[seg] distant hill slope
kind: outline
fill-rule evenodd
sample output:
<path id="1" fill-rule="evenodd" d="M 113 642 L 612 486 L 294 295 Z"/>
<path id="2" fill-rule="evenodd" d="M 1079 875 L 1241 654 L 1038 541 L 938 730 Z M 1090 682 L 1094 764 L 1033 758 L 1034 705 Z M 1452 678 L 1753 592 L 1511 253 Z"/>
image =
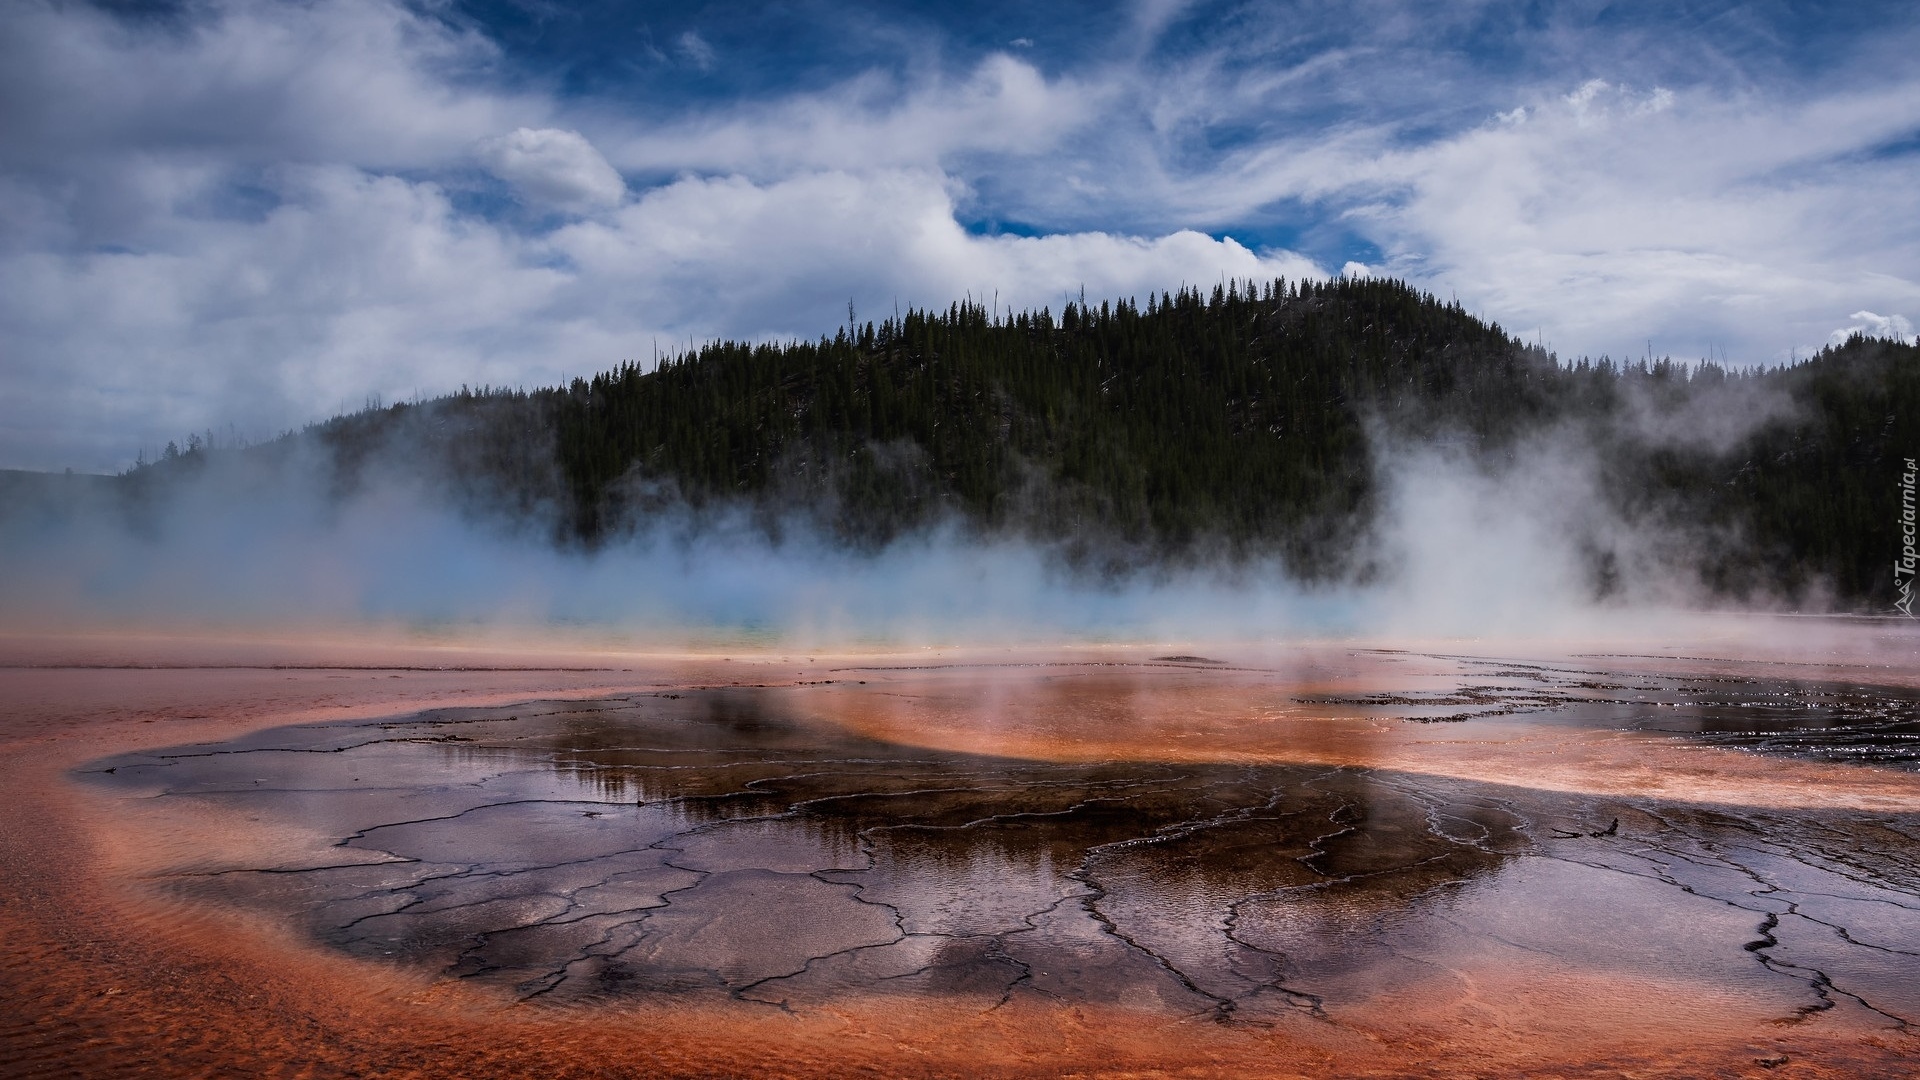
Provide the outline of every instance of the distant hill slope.
<path id="1" fill-rule="evenodd" d="M 263 459 L 319 451 L 340 491 L 372 468 L 416 469 L 471 511 L 541 521 L 561 544 L 599 545 L 666 507 L 745 507 L 774 531 L 798 514 L 848 545 L 869 550 L 937 521 L 1043 539 L 1096 566 L 1277 552 L 1307 579 L 1366 574 L 1365 538 L 1380 511 L 1379 448 L 1426 444 L 1492 467 L 1558 444 L 1591 454 L 1612 516 L 1675 539 L 1671 555 L 1727 596 L 1830 589 L 1844 606 L 1883 608 L 1891 601 L 1901 460 L 1920 453 L 1920 348 L 1857 338 L 1791 367 L 1750 373 L 1664 362 L 1564 364 L 1461 310 L 1392 280 L 1340 280 L 1224 287 L 1006 316 L 969 304 L 842 328 L 830 339 L 781 345 L 718 342 L 644 369 L 637 364 L 536 392 L 483 391 L 345 416 L 243 454 Z M 130 500 L 151 499 L 210 455 L 198 450 L 137 469 L 124 479 Z M 1615 554 L 1601 535 L 1590 542 L 1594 591 L 1609 589 Z"/>

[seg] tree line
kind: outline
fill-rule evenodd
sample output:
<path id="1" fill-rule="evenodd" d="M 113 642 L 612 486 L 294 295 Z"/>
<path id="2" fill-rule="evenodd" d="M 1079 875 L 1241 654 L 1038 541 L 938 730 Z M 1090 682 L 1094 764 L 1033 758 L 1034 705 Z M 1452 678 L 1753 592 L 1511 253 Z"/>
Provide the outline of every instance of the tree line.
<path id="1" fill-rule="evenodd" d="M 841 327 L 830 337 L 784 343 L 721 341 L 537 391 L 482 389 L 343 416 L 277 442 L 227 452 L 261 455 L 318 447 L 341 484 L 401 455 L 465 507 L 539 523 L 562 545 L 602 545 L 660 512 L 748 511 L 774 532 L 800 519 L 855 548 L 872 549 L 937 522 L 1046 540 L 1070 557 L 1113 569 L 1177 560 L 1278 554 L 1305 579 L 1364 576 L 1361 541 L 1383 513 L 1377 455 L 1385 444 L 1442 446 L 1464 460 L 1497 466 L 1553 440 L 1585 446 L 1597 462 L 1606 509 L 1631 525 L 1685 540 L 1674 556 L 1722 595 L 1833 595 L 1842 606 L 1871 608 L 1891 602 L 1899 462 L 1920 452 L 1920 348 L 1859 336 L 1791 366 L 1746 370 L 1665 360 L 1564 362 L 1461 309 L 1394 280 L 1227 282 L 1131 299 L 1004 314 L 969 301 Z M 211 452 L 204 443 L 128 474 L 135 485 L 190 468 Z M 1598 542 L 1591 553 L 1593 589 L 1608 591 L 1617 554 Z"/>

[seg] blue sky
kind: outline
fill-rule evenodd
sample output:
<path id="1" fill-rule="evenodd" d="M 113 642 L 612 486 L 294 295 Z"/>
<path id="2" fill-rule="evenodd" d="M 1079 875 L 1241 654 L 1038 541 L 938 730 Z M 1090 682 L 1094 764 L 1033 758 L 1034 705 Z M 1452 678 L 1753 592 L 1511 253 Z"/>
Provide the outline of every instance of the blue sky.
<path id="1" fill-rule="evenodd" d="M 1788 4 L 898 4 L 323 0 L 88 3 L 19 0 L 0 19 L 0 467 L 115 469 L 192 429 L 264 435 L 364 403 L 476 384 L 543 385 L 705 337 L 810 337 L 841 322 L 849 299 L 866 316 L 970 293 L 1024 306 L 1252 276 L 1390 273 L 1448 297 L 1560 352 L 1777 363 L 1855 329 L 1910 337 L 1920 304 L 1920 19 L 1912 3 Z"/>

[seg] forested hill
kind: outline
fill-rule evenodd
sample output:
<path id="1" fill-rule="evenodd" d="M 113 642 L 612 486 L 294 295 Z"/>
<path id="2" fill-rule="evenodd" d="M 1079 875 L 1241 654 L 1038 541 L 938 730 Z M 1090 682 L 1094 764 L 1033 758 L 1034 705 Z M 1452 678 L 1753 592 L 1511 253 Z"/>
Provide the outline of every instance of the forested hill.
<path id="1" fill-rule="evenodd" d="M 1902 458 L 1920 454 L 1920 349 L 1858 338 L 1791 367 L 1749 372 L 1668 362 L 1564 364 L 1460 309 L 1390 280 L 1222 285 L 1216 289 L 1007 315 L 970 304 L 841 327 L 832 338 L 785 344 L 715 343 L 648 368 L 632 363 L 560 389 L 480 392 L 353 414 L 243 453 L 262 457 L 321 446 L 343 491 L 372 465 L 419 467 L 470 510 L 543 519 L 561 544 L 599 545 L 667 509 L 746 508 L 774 532 L 801 517 L 855 547 L 871 549 L 936 522 L 1057 542 L 1067 557 L 1109 563 L 1279 553 L 1304 577 L 1339 578 L 1368 572 L 1357 552 L 1381 509 L 1375 459 L 1384 445 L 1435 444 L 1491 467 L 1553 441 L 1592 449 L 1613 514 L 1686 543 L 1673 548 L 1705 582 L 1730 595 L 1832 588 L 1847 606 L 1882 607 L 1891 600 Z M 133 471 L 126 482 L 145 499 L 210 455 L 202 448 Z M 1599 537 L 1591 548 L 1595 591 L 1608 589 L 1615 555 Z"/>
<path id="2" fill-rule="evenodd" d="M 718 343 L 648 373 L 633 365 L 570 387 L 557 417 L 558 451 L 587 535 L 603 527 L 604 493 L 631 470 L 675 478 L 692 498 L 768 490 L 837 503 L 837 521 L 850 536 L 880 540 L 946 507 L 991 527 L 1015 526 L 1053 536 L 1089 528 L 1131 542 L 1177 547 L 1207 536 L 1237 543 L 1279 541 L 1309 559 L 1316 535 L 1345 532 L 1367 507 L 1371 480 L 1363 418 L 1384 409 L 1404 424 L 1457 416 L 1480 438 L 1498 439 L 1540 412 L 1552 363 L 1544 354 L 1515 348 L 1500 331 L 1392 283 L 1348 282 L 1242 292 L 1240 286 L 1100 307 L 1069 306 L 1057 320 L 1044 311 L 997 321 L 982 307 L 967 305 L 844 329 L 831 341 L 783 346 Z"/>

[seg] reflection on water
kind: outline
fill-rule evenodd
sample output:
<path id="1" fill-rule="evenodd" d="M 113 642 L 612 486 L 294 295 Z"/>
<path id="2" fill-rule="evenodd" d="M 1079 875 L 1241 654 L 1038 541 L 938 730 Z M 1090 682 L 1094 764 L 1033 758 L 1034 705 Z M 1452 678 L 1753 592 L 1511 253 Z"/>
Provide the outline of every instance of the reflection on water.
<path id="1" fill-rule="evenodd" d="M 1395 710 L 1406 719 L 1424 723 L 1454 722 L 1527 713 L 1556 714 L 1563 720 L 1617 729 L 1690 735 L 1702 743 L 1831 761 L 1855 761 L 1920 770 L 1920 699 L 1911 691 L 1878 686 L 1765 677 L 1724 661 L 1725 671 L 1680 675 L 1622 670 L 1617 664 L 1665 658 L 1598 655 L 1581 659 L 1615 666 L 1596 670 L 1573 664 L 1545 664 L 1458 657 L 1461 681 L 1440 691 L 1379 693 L 1351 696 L 1322 695 L 1319 702 Z"/>
<path id="2" fill-rule="evenodd" d="M 801 687 L 695 689 L 594 702 L 432 712 L 402 722 L 322 724 L 264 732 L 227 744 L 113 759 L 87 772 L 99 784 L 307 826 L 338 839 L 323 860 L 264 851 L 250 867 L 187 868 L 170 888 L 292 916 L 318 940 L 352 954 L 415 964 L 545 1002 L 578 1003 L 652 995 L 716 994 L 801 1010 L 850 994 L 943 995 L 995 1007 L 1018 998 L 1109 1002 L 1164 1013 L 1259 1024 L 1289 1014 L 1323 1017 L 1396 986 L 1445 996 L 1485 992 L 1473 972 L 1492 963 L 1540 978 L 1604 976 L 1702 1008 L 1786 1020 L 1844 1008 L 1894 1027 L 1920 1019 L 1920 822 L 1913 813 L 1742 811 L 1560 794 L 1361 766 L 1116 761 L 1067 763 L 929 750 L 851 733 L 820 713 L 901 706 L 899 685 L 822 697 Z M 1861 742 L 1911 751 L 1913 704 L 1846 690 L 1622 678 L 1507 664 L 1470 669 L 1464 686 L 1305 696 L 1301 708 L 1470 725 L 1483 716 L 1693 732 L 1739 743 L 1835 754 Z M 1137 724 L 1138 673 L 1032 686 L 1085 723 Z M 961 679 L 922 693 L 921 702 L 1009 691 Z M 995 710 L 1024 715 L 1017 692 Z"/>

